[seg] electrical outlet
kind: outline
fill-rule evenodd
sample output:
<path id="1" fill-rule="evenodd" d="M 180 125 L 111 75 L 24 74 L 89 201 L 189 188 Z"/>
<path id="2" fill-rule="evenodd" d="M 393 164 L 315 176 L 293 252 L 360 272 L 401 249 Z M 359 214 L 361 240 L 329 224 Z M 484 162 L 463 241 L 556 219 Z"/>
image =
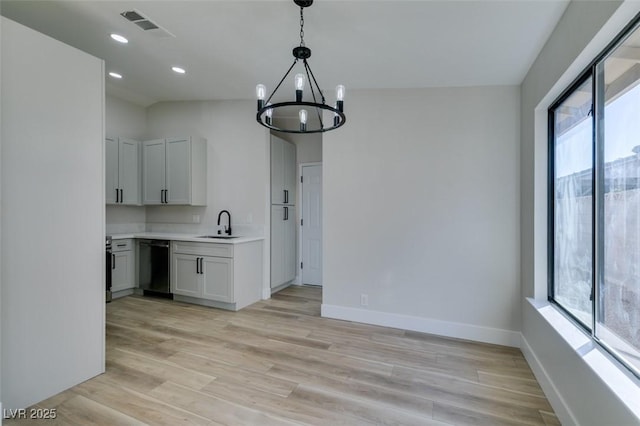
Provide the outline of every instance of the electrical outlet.
<path id="1" fill-rule="evenodd" d="M 360 301 L 361 306 L 368 306 L 368 295 L 366 294 L 361 294 L 361 303 Z"/>

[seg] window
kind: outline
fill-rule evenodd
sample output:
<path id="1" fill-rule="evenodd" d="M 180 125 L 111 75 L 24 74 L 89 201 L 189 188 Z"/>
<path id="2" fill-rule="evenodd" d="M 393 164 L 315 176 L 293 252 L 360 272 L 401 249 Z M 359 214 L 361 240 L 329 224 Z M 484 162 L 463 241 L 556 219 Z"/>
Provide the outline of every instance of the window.
<path id="1" fill-rule="evenodd" d="M 575 320 L 600 344 L 640 377 L 640 29 L 637 20 L 613 43 L 549 109 L 549 299 Z"/>

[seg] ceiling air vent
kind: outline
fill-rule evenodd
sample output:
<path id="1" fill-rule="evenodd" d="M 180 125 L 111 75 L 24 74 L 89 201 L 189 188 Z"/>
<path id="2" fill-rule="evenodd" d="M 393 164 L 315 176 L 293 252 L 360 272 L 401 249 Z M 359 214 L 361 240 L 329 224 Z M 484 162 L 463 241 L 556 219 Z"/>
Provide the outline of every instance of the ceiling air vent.
<path id="1" fill-rule="evenodd" d="M 121 16 L 133 23 L 143 30 L 155 36 L 164 38 L 169 37 L 176 37 L 169 32 L 152 21 L 137 10 L 133 10 L 131 11 L 126 11 L 121 13 Z"/>

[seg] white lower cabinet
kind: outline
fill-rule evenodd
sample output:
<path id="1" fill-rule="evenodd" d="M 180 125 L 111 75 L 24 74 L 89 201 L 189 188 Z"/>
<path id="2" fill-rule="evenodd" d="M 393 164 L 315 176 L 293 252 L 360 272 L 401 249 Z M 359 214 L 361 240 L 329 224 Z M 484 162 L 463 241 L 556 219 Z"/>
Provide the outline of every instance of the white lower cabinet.
<path id="1" fill-rule="evenodd" d="M 201 297 L 202 295 L 201 289 L 202 285 L 199 273 L 199 257 L 191 255 L 175 254 L 173 256 L 172 268 L 173 274 L 171 281 L 174 287 L 171 293 L 175 294 L 193 297 Z"/>
<path id="2" fill-rule="evenodd" d="M 233 273 L 233 259 L 212 257 L 203 257 L 201 261 L 201 272 L 203 279 L 203 292 L 202 297 L 206 299 L 222 301 L 223 302 L 234 302 Z"/>
<path id="3" fill-rule="evenodd" d="M 133 240 L 129 239 L 124 240 L 114 240 L 112 244 L 112 293 L 117 297 L 116 292 L 133 289 L 136 285 L 135 280 L 135 253 L 133 249 Z"/>
<path id="4" fill-rule="evenodd" d="M 261 299 L 262 277 L 262 241 L 257 241 L 239 244 L 194 243 L 190 242 L 172 241 L 171 262 L 171 288 L 175 300 L 179 300 L 232 310 L 238 310 Z"/>

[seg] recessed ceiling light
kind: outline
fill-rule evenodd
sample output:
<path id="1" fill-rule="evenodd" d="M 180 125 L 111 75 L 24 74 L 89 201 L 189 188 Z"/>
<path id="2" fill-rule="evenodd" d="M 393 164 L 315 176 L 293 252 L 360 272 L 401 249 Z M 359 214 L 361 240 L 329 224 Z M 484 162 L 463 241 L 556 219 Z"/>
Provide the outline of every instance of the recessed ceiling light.
<path id="1" fill-rule="evenodd" d="M 185 74 L 186 72 L 186 70 L 180 67 L 174 66 L 171 69 L 175 72 L 181 74 Z"/>
<path id="2" fill-rule="evenodd" d="M 122 75 L 118 73 L 114 72 L 109 72 L 109 75 L 114 78 L 119 79 L 123 78 L 122 77 Z"/>
<path id="3" fill-rule="evenodd" d="M 121 35 L 113 33 L 113 34 L 110 35 L 113 40 L 114 38 L 114 40 L 124 44 L 128 43 L 128 39 Z"/>

